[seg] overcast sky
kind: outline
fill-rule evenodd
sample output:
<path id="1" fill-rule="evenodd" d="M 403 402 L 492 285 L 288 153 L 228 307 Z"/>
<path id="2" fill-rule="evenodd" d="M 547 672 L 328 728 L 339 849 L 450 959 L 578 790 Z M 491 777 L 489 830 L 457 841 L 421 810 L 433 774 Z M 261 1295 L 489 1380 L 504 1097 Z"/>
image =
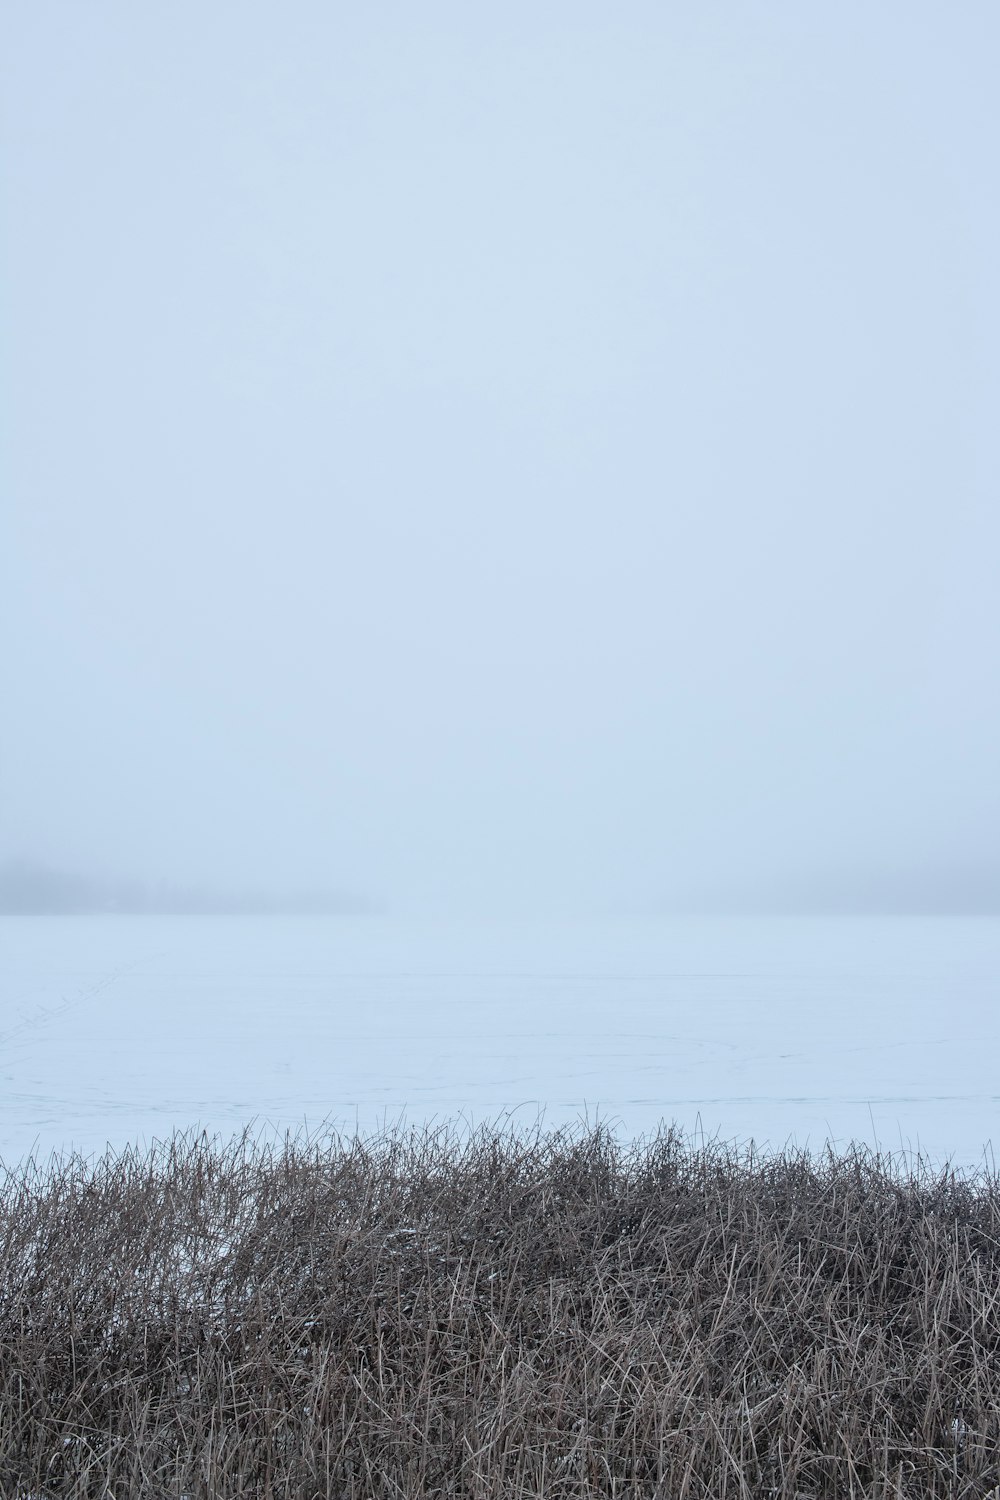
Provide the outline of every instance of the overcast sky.
<path id="1" fill-rule="evenodd" d="M 2 717 L 0 853 L 103 874 L 276 888 L 338 886 L 406 907 L 643 910 L 681 905 L 1000 904 L 1000 380 L 999 7 L 966 3 L 434 3 L 14 0 L 3 19 Z"/>

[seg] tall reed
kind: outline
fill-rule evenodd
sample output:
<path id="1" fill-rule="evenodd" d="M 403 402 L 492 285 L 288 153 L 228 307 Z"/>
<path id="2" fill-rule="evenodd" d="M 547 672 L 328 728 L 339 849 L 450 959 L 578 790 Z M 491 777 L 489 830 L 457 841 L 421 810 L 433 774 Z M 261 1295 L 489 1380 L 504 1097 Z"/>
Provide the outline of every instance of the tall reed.
<path id="1" fill-rule="evenodd" d="M 627 1145 L 602 1128 L 525 1133 L 499 1128 L 263 1141 L 246 1136 L 230 1144 L 192 1135 L 89 1162 L 76 1157 L 10 1170 L 0 1186 L 0 1495 L 6 1497 L 227 1500 L 231 1497 L 541 1500 L 719 1500 L 1000 1498 L 1000 1184 L 989 1172 L 970 1177 L 867 1151 L 769 1154 L 687 1142 L 671 1131 Z"/>

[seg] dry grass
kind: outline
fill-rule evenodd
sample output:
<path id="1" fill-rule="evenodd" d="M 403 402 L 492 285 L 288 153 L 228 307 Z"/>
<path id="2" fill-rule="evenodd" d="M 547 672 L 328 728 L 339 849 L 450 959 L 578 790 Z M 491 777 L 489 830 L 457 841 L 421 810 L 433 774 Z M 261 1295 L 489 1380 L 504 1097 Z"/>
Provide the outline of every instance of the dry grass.
<path id="1" fill-rule="evenodd" d="M 0 1192 L 0 1494 L 40 1497 L 463 1497 L 469 1500 L 612 1496 L 672 1500 L 766 1497 L 987 1497 L 1000 1483 L 1000 1190 L 994 1177 L 965 1178 L 867 1153 L 761 1156 L 687 1144 L 672 1133 L 626 1148 L 601 1129 L 576 1134 L 440 1133 L 229 1146 L 185 1136 L 147 1152 L 12 1172 Z"/>

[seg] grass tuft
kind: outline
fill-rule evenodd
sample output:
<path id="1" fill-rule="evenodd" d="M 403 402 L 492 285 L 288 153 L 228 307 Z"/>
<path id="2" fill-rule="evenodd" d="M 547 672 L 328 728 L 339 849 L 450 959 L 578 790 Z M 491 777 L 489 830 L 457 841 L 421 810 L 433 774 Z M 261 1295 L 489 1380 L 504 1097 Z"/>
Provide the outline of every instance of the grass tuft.
<path id="1" fill-rule="evenodd" d="M 299 1137 L 280 1144 L 182 1135 L 148 1150 L 20 1167 L 0 1182 L 0 1496 L 181 1500 L 461 1497 L 465 1500 L 725 1500 L 875 1497 L 898 1500 L 1000 1496 L 1000 1184 L 992 1174 L 970 1176 L 864 1150 L 768 1154 L 688 1142 L 673 1132 L 625 1145 L 603 1128 L 527 1133 L 500 1128 L 385 1133 L 375 1138 Z"/>

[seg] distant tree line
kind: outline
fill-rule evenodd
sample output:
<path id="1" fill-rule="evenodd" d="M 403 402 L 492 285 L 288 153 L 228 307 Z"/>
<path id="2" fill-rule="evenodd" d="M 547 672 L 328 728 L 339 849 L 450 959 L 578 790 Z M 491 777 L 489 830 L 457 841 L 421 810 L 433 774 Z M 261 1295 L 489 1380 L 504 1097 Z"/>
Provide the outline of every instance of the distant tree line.
<path id="1" fill-rule="evenodd" d="M 232 892 L 182 887 L 163 880 L 152 882 L 104 879 L 57 870 L 28 860 L 14 859 L 0 865 L 0 915 L 62 915 L 107 913 L 140 914 L 189 914 L 224 915 L 338 913 L 360 912 L 371 909 L 362 899 L 340 893 L 295 892 L 283 895 L 254 892 Z"/>

